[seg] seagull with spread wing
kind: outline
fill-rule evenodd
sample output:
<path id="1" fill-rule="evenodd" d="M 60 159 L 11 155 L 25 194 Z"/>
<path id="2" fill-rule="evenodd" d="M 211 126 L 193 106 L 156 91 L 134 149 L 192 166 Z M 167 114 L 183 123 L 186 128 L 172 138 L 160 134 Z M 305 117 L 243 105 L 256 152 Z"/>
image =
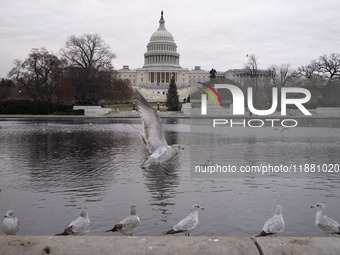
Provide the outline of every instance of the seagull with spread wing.
<path id="1" fill-rule="evenodd" d="M 143 123 L 144 133 L 142 137 L 143 142 L 149 151 L 150 155 L 148 159 L 145 160 L 141 166 L 142 169 L 146 169 L 152 164 L 160 165 L 167 172 L 166 168 L 162 166 L 164 162 L 172 158 L 181 147 L 177 143 L 169 146 L 165 138 L 160 118 L 157 113 L 155 109 L 153 109 L 143 96 L 136 90 L 135 91 L 134 96 L 137 102 L 138 108 L 139 113 Z"/>

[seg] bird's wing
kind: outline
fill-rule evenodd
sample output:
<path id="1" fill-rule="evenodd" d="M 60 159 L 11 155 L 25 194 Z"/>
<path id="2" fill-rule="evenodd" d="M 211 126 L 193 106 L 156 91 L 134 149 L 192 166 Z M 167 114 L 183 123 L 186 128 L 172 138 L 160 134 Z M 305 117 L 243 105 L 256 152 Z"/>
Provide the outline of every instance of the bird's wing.
<path id="1" fill-rule="evenodd" d="M 64 231 L 64 233 L 69 235 L 76 234 L 77 234 L 78 230 L 77 229 L 74 225 L 69 225 Z"/>
<path id="2" fill-rule="evenodd" d="M 19 227 L 20 227 L 20 223 L 18 219 L 16 217 L 16 222 Z"/>
<path id="3" fill-rule="evenodd" d="M 122 230 L 129 231 L 133 230 L 134 229 L 138 226 L 139 226 L 140 223 L 139 218 L 135 217 L 137 216 L 131 216 L 131 215 L 127 217 L 119 223 L 123 225 Z"/>
<path id="4" fill-rule="evenodd" d="M 89 228 L 89 224 L 86 219 L 85 219 L 82 217 L 78 217 L 78 218 L 71 222 L 69 226 L 67 227 L 71 227 L 73 233 L 76 234 L 81 234 L 85 233 L 88 229 Z"/>
<path id="5" fill-rule="evenodd" d="M 176 231 L 180 230 L 185 231 L 189 231 L 196 227 L 196 226 L 198 223 L 198 221 L 194 219 L 194 218 L 189 215 L 190 216 L 188 216 L 182 220 L 172 228 Z"/>
<path id="6" fill-rule="evenodd" d="M 167 145 L 166 139 L 165 139 L 160 119 L 156 112 L 150 105 L 142 95 L 136 90 L 134 94 L 138 105 L 138 110 L 143 123 L 145 140 L 150 153 L 153 153 L 158 147 Z"/>
<path id="7" fill-rule="evenodd" d="M 263 227 L 263 231 L 265 231 L 267 233 L 277 233 L 282 231 L 284 227 L 284 222 L 279 217 L 275 217 L 275 216 L 270 219 L 266 221 Z"/>
<path id="8" fill-rule="evenodd" d="M 338 232 L 339 232 L 339 228 L 340 226 L 338 222 L 337 222 L 333 219 L 326 216 L 324 216 L 319 222 L 318 227 L 322 230 L 327 233 Z"/>

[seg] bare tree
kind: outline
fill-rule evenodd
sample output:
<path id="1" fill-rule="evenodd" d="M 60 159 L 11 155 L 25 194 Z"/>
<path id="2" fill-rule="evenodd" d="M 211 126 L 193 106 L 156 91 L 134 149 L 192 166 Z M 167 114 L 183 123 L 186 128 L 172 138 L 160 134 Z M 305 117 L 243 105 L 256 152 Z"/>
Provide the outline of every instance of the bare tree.
<path id="1" fill-rule="evenodd" d="M 321 71 L 320 70 L 319 63 L 318 65 L 317 61 L 313 60 L 309 65 L 299 67 L 297 70 L 297 72 L 300 76 L 304 77 L 307 81 L 307 86 L 311 86 L 312 88 L 317 90 L 321 90 L 323 78 L 323 75 Z"/>
<path id="2" fill-rule="evenodd" d="M 76 89 L 76 99 L 78 104 L 95 104 L 104 96 L 105 86 L 110 86 L 114 73 L 112 64 L 112 60 L 116 57 L 114 53 L 111 52 L 110 48 L 98 34 L 85 34 L 80 37 L 72 36 L 66 41 L 65 48 L 61 50 L 61 55 L 68 60 L 68 66 L 67 75 L 70 80 Z"/>
<path id="3" fill-rule="evenodd" d="M 259 65 L 258 58 L 254 54 L 248 55 L 247 56 L 247 62 L 244 67 L 245 68 L 245 72 L 247 76 L 249 83 L 248 81 L 245 85 L 244 91 L 248 87 L 252 87 L 253 89 L 253 95 L 255 104 L 259 104 L 261 100 L 259 97 L 260 91 L 260 89 L 258 85 L 259 74 L 258 65 Z"/>
<path id="4" fill-rule="evenodd" d="M 246 65 L 245 63 L 245 68 L 248 75 L 252 78 L 255 83 L 251 85 L 255 86 L 257 85 L 258 71 L 258 66 L 259 64 L 258 59 L 255 54 L 251 54 L 248 58 Z"/>
<path id="5" fill-rule="evenodd" d="M 28 58 L 24 61 L 19 60 L 15 60 L 14 63 L 15 67 L 12 68 L 8 75 L 10 79 L 11 78 L 15 80 L 24 87 L 29 96 L 35 101 L 40 100 L 46 101 L 52 103 L 54 94 L 56 90 L 61 84 L 61 77 L 62 79 L 64 61 L 60 59 L 53 54 L 48 52 L 45 48 L 37 49 L 34 48 L 28 56 Z"/>
<path id="6" fill-rule="evenodd" d="M 283 64 L 279 66 L 275 65 L 271 65 L 268 69 L 268 74 L 269 72 L 271 86 L 267 90 L 268 97 L 271 102 L 272 96 L 272 87 L 274 87 L 278 88 L 278 97 L 280 100 L 281 88 L 284 87 L 289 86 L 294 76 L 294 71 L 290 68 L 290 64 Z M 280 109 L 280 107 L 281 103 L 279 101 L 278 103 L 278 109 Z"/>
<path id="7" fill-rule="evenodd" d="M 339 84 L 340 78 L 340 54 L 333 53 L 328 56 L 324 55 L 320 56 L 318 60 L 312 60 L 309 65 L 299 67 L 297 71 L 302 76 L 307 79 L 312 87 L 320 90 L 322 86 L 327 85 L 332 85 Z"/>
<path id="8" fill-rule="evenodd" d="M 14 89 L 14 84 L 12 80 L 10 80 L 2 78 L 0 84 L 0 100 L 7 99 L 11 97 L 12 96 L 12 92 Z"/>
<path id="9" fill-rule="evenodd" d="M 56 89 L 54 97 L 54 102 L 57 104 L 67 104 L 71 105 L 74 104 L 76 91 L 74 87 L 65 76 L 62 76 L 60 86 Z"/>
<path id="10" fill-rule="evenodd" d="M 132 84 L 131 86 L 130 80 L 126 79 L 125 80 L 119 79 L 115 79 L 117 80 L 114 80 L 112 89 L 111 90 L 111 97 L 114 102 L 123 103 L 129 102 L 132 98 L 133 92 Z"/>
<path id="11" fill-rule="evenodd" d="M 327 80 L 326 85 L 330 85 L 339 84 L 340 74 L 340 54 L 333 53 L 329 55 L 330 56 L 324 55 L 320 56 L 317 62 L 316 61 L 319 71 L 323 73 L 324 76 Z"/>
<path id="12" fill-rule="evenodd" d="M 340 86 L 334 86 L 340 84 L 340 54 L 333 53 L 328 56 L 324 55 L 320 56 L 318 60 L 312 60 L 309 65 L 299 67 L 297 70 L 298 74 L 304 78 L 307 86 L 314 90 L 319 92 L 320 96 L 319 100 L 319 105 L 326 106 L 340 106 L 340 100 L 338 96 L 340 90 Z"/>
<path id="13" fill-rule="evenodd" d="M 277 88 L 288 86 L 291 79 L 292 79 L 293 75 L 293 71 L 290 67 L 290 64 L 283 64 L 279 67 L 275 65 L 270 66 L 268 70 L 270 74 L 270 78 L 272 83 L 274 87 L 279 87 Z"/>

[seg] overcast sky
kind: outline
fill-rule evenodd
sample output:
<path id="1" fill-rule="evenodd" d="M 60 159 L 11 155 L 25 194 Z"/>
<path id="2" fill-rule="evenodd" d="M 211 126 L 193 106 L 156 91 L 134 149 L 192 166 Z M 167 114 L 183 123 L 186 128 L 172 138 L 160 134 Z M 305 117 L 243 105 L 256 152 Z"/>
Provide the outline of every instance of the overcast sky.
<path id="1" fill-rule="evenodd" d="M 129 65 L 131 69 L 142 67 L 144 63 L 144 54 L 151 35 L 157 30 L 161 10 L 164 10 L 165 27 L 174 37 L 180 57 L 180 66 L 191 69 L 197 66 L 209 71 L 212 67 L 219 71 L 243 67 L 247 60 L 246 54 L 255 54 L 259 61 L 259 67 L 264 69 L 273 64 L 277 65 L 290 63 L 293 68 L 306 64 L 324 54 L 340 53 L 340 17 L 338 0 L 236 0 L 232 1 L 222 0 L 212 1 L 190 0 L 161 0 L 155 1 L 143 0 L 12 0 L 0 0 L 0 77 L 6 77 L 15 59 L 25 60 L 32 48 L 44 48 L 57 55 L 70 35 L 99 34 L 117 56 L 113 61 L 114 69 L 121 69 L 123 65 Z"/>

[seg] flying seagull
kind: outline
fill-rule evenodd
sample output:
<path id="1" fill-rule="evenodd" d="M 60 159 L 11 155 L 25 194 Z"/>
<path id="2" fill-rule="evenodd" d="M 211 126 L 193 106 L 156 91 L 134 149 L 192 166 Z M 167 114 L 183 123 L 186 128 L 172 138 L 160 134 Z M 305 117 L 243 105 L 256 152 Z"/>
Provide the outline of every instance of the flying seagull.
<path id="1" fill-rule="evenodd" d="M 90 231 L 90 221 L 88 215 L 88 213 L 86 209 L 82 209 L 80 216 L 71 222 L 65 229 L 63 233 L 57 234 L 56 235 L 56 236 L 69 235 L 83 235 L 88 232 Z"/>
<path id="2" fill-rule="evenodd" d="M 157 113 L 155 109 L 153 109 L 143 96 L 135 89 L 134 96 L 138 105 L 138 110 L 143 123 L 144 131 L 144 136 L 142 136 L 143 143 L 147 148 L 151 154 L 149 158 L 145 160 L 141 167 L 142 169 L 146 169 L 152 164 L 156 164 L 161 166 L 167 172 L 166 168 L 162 166 L 163 163 L 173 157 L 180 148 L 179 144 L 174 144 L 169 146 L 165 138 L 160 118 Z"/>
<path id="3" fill-rule="evenodd" d="M 271 235 L 279 233 L 284 231 L 285 225 L 282 215 L 282 209 L 280 205 L 277 205 L 276 208 L 275 212 L 273 217 L 266 221 L 260 234 L 255 237 Z"/>
<path id="4" fill-rule="evenodd" d="M 118 231 L 123 235 L 128 236 L 132 236 L 133 231 L 140 225 L 140 220 L 137 213 L 136 208 L 136 206 L 131 206 L 130 209 L 130 215 L 124 219 L 122 220 L 117 224 L 110 230 L 105 231 L 108 232 L 113 232 Z"/>
<path id="5" fill-rule="evenodd" d="M 317 227 L 318 228 L 326 234 L 326 236 L 329 234 L 335 234 L 340 235 L 340 227 L 339 223 L 334 220 L 333 219 L 326 216 L 325 211 L 326 206 L 322 203 L 317 203 L 316 205 L 312 205 L 311 208 L 316 208 L 317 210 L 316 216 L 315 223 Z"/>
<path id="6" fill-rule="evenodd" d="M 184 232 L 185 234 L 185 236 L 189 236 L 191 231 L 196 228 L 199 222 L 198 217 L 198 211 L 199 209 L 203 210 L 205 209 L 196 204 L 194 204 L 191 209 L 191 213 L 185 218 L 180 221 L 180 222 L 173 226 L 173 228 L 165 233 L 166 234 L 174 234 Z"/>
<path id="7" fill-rule="evenodd" d="M 7 211 L 6 215 L 4 218 L 3 223 L 1 228 L 2 232 L 6 234 L 7 235 L 15 235 L 17 231 L 18 232 L 20 228 L 20 224 L 18 220 L 14 215 L 14 213 L 12 210 L 8 210 L 10 211 Z"/>

